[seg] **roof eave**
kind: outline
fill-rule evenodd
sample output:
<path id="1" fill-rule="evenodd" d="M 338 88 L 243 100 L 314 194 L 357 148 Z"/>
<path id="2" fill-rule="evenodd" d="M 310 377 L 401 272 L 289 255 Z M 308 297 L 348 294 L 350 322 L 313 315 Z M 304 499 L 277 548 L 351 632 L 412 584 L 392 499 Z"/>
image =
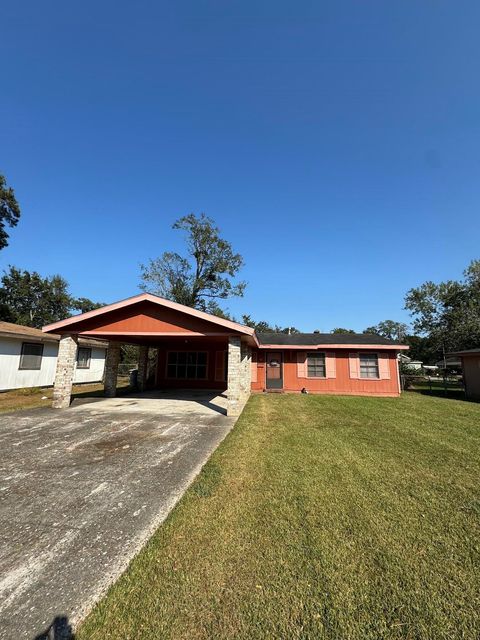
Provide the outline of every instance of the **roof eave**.
<path id="1" fill-rule="evenodd" d="M 337 344 L 321 343 L 323 344 L 305 345 L 281 344 L 260 344 L 258 348 L 265 349 L 275 349 L 279 350 L 283 349 L 290 350 L 295 350 L 339 349 L 364 349 L 387 350 L 394 350 L 398 351 L 407 350 L 411 347 L 406 345 L 386 344 Z"/>
<path id="2" fill-rule="evenodd" d="M 20 339 L 25 341 L 52 342 L 58 342 L 60 338 L 60 335 L 50 334 L 43 335 L 39 334 L 35 335 L 34 334 L 22 333 L 4 332 L 0 332 L 0 337 L 10 339 Z"/>

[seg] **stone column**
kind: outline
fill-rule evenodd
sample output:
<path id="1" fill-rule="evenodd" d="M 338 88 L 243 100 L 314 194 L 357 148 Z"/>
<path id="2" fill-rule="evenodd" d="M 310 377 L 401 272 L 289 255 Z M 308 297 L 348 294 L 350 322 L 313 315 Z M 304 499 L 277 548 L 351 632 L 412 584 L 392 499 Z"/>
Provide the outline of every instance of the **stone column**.
<path id="1" fill-rule="evenodd" d="M 77 336 L 66 334 L 60 338 L 57 360 L 56 371 L 54 383 L 53 398 L 52 407 L 57 409 L 68 408 L 70 405 L 73 381 L 77 352 Z"/>
<path id="2" fill-rule="evenodd" d="M 109 343 L 105 365 L 104 384 L 104 392 L 106 397 L 115 397 L 116 395 L 118 368 L 120 357 L 120 343 L 110 341 Z"/>
<path id="3" fill-rule="evenodd" d="M 240 381 L 241 389 L 244 401 L 249 397 L 251 390 L 251 347 L 246 344 L 242 343 L 241 346 L 241 377 Z"/>
<path id="4" fill-rule="evenodd" d="M 145 391 L 147 383 L 148 363 L 148 353 L 149 349 L 148 346 L 141 345 L 139 348 L 138 374 L 138 387 L 139 391 Z"/>
<path id="5" fill-rule="evenodd" d="M 250 394 L 251 374 L 251 349 L 246 345 L 241 343 L 241 339 L 237 336 L 229 337 L 228 358 L 227 397 L 227 415 L 232 416 L 239 416 L 247 399 Z"/>

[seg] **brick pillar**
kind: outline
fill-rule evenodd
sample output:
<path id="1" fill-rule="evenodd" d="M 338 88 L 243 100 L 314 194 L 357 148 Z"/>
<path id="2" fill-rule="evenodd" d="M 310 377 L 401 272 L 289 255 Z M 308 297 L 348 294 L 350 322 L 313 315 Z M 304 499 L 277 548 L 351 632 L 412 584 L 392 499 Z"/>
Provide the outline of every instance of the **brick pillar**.
<path id="1" fill-rule="evenodd" d="M 245 401 L 249 397 L 251 390 L 251 347 L 243 343 L 242 342 L 241 349 L 241 379 L 240 381 L 242 394 Z"/>
<path id="2" fill-rule="evenodd" d="M 147 383 L 148 361 L 148 346 L 141 345 L 139 348 L 138 374 L 138 387 L 139 391 L 145 391 Z"/>
<path id="3" fill-rule="evenodd" d="M 73 381 L 77 352 L 77 336 L 66 334 L 61 337 L 59 344 L 53 394 L 53 398 L 52 407 L 57 409 L 68 408 L 70 405 Z"/>
<path id="4" fill-rule="evenodd" d="M 244 405 L 250 394 L 251 376 L 251 349 L 246 345 L 241 343 L 241 339 L 237 336 L 229 337 L 228 358 L 227 397 L 227 415 L 234 416 L 240 415 Z"/>
<path id="5" fill-rule="evenodd" d="M 115 397 L 116 395 L 118 368 L 120 357 L 120 343 L 116 342 L 109 342 L 109 343 L 105 365 L 104 384 L 104 392 L 106 397 Z"/>

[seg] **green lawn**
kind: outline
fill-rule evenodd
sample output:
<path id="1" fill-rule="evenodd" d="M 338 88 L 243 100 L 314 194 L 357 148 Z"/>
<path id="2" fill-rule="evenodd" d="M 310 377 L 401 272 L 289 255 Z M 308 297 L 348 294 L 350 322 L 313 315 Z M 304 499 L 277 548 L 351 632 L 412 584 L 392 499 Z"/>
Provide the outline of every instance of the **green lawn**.
<path id="1" fill-rule="evenodd" d="M 33 409 L 43 407 L 50 407 L 53 394 L 53 387 L 44 388 L 38 387 L 18 389 L 2 392 L 0 392 L 0 414 L 27 409 Z M 103 383 L 94 383 L 90 384 L 78 384 L 73 386 L 72 395 L 72 400 L 84 397 L 100 397 L 104 395 L 103 387 Z M 117 385 L 117 393 L 121 394 L 129 391 L 128 382 L 128 378 L 119 378 Z"/>
<path id="2" fill-rule="evenodd" d="M 172 514 L 80 628 L 77 640 L 210 639 L 373 639 L 472 639 L 480 637 L 480 405 L 408 392 L 398 399 L 284 395 L 259 395 L 252 397 L 232 433 L 226 438 Z"/>

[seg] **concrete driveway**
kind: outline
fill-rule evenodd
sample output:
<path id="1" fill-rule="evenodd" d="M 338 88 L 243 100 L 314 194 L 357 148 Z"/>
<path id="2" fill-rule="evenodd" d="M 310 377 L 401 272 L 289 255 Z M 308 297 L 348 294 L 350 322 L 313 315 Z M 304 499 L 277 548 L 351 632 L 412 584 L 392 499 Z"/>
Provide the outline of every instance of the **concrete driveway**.
<path id="1" fill-rule="evenodd" d="M 150 393 L 122 398 L 78 401 L 69 409 L 58 411 L 43 409 L 0 415 L 0 637 L 4 640 L 33 639 L 48 627 L 56 616 L 66 616 L 70 624 L 76 624 L 121 572 L 166 516 L 236 420 L 225 416 L 226 398 L 214 394 L 180 393 Z"/>

